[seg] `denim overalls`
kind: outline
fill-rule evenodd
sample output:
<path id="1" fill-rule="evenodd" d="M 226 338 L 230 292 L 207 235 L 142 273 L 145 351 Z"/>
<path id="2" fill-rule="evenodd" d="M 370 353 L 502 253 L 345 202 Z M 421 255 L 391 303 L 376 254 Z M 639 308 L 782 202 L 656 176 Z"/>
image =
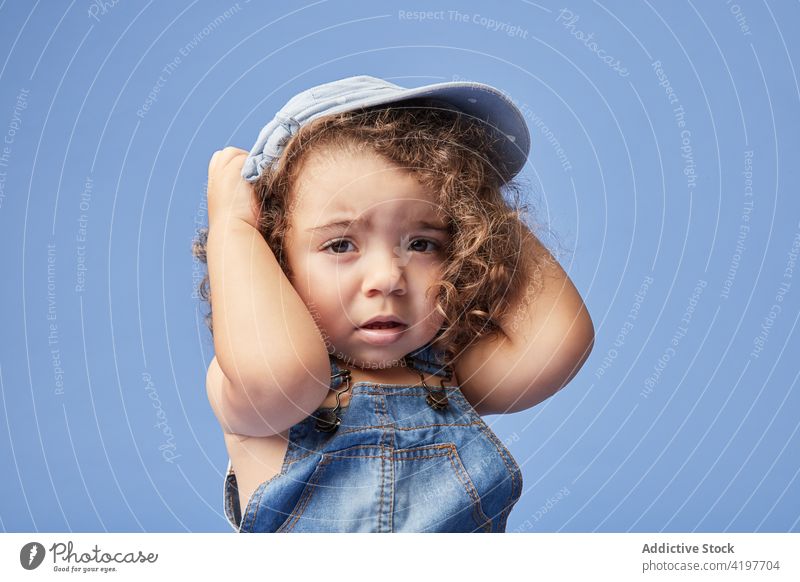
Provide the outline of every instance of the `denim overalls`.
<path id="1" fill-rule="evenodd" d="M 321 408 L 289 429 L 288 447 L 280 473 L 257 486 L 241 516 L 236 477 L 229 462 L 224 485 L 225 514 L 236 532 L 505 532 L 508 515 L 522 492 L 522 474 L 508 450 L 470 405 L 458 387 L 426 384 L 422 375 L 419 385 L 378 384 L 366 382 L 350 383 L 349 370 L 341 369 L 331 356 L 331 390 L 351 392 L 349 406 Z M 452 375 L 430 343 L 405 357 L 405 363 L 415 370 L 449 379 Z"/>

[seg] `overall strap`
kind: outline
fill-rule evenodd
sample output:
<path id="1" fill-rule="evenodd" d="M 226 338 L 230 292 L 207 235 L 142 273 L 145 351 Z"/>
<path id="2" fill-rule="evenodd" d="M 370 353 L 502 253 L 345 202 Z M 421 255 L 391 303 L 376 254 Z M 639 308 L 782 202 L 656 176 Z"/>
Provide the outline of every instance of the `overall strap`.
<path id="1" fill-rule="evenodd" d="M 452 369 L 444 364 L 444 352 L 435 350 L 431 344 L 427 345 L 404 356 L 403 361 L 406 366 L 417 371 L 420 375 L 420 383 L 427 391 L 426 402 L 435 410 L 442 410 L 448 407 L 448 399 L 444 382 L 452 379 Z M 348 369 L 340 367 L 333 355 L 329 355 L 331 370 L 331 389 L 337 390 L 337 403 L 334 409 L 319 409 L 317 413 L 315 427 L 317 431 L 331 433 L 337 430 L 341 422 L 341 418 L 337 413 L 340 408 L 340 396 L 351 389 L 351 374 Z M 427 384 L 424 377 L 426 373 L 440 377 L 440 388 L 433 388 Z M 338 389 L 344 384 L 344 389 Z"/>
<path id="2" fill-rule="evenodd" d="M 336 360 L 333 355 L 329 355 L 329 359 L 331 368 L 331 383 L 330 388 L 335 390 L 342 386 L 344 382 L 347 370 L 342 368 L 338 365 Z"/>
<path id="3" fill-rule="evenodd" d="M 405 356 L 405 361 L 408 366 L 424 373 L 436 375 L 448 380 L 452 378 L 452 369 L 444 364 L 444 351 L 436 350 L 430 343 L 421 348 L 412 352 Z"/>
<path id="4" fill-rule="evenodd" d="M 444 352 L 434 349 L 432 345 L 428 344 L 420 348 L 411 352 L 403 358 L 407 366 L 418 371 L 438 376 L 448 380 L 452 378 L 452 371 L 451 367 L 444 364 Z M 338 389 L 344 382 L 343 374 L 346 370 L 339 366 L 334 355 L 329 356 L 331 371 L 331 389 Z"/>
<path id="5" fill-rule="evenodd" d="M 435 410 L 440 411 L 448 408 L 448 396 L 443 382 L 452 378 L 452 369 L 444 364 L 444 353 L 433 348 L 430 343 L 420 349 L 412 352 L 404 357 L 406 365 L 417 370 L 420 375 L 420 384 L 427 390 L 426 403 Z M 440 377 L 440 388 L 433 388 L 426 383 L 424 373 L 432 374 Z"/>

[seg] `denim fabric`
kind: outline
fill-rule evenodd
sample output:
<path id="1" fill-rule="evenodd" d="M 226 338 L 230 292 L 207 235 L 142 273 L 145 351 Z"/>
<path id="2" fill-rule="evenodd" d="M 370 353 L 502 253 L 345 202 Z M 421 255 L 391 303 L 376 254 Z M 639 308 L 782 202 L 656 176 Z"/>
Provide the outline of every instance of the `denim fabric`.
<path id="1" fill-rule="evenodd" d="M 349 405 L 339 409 L 341 424 L 333 434 L 315 430 L 315 414 L 290 427 L 288 447 L 280 473 L 257 486 L 241 517 L 236 478 L 230 465 L 224 483 L 225 513 L 235 531 L 246 532 L 505 532 L 508 515 L 522 492 L 522 474 L 512 455 L 466 400 L 458 387 L 445 386 L 449 406 L 437 411 L 426 402 L 427 388 L 419 386 L 357 382 L 352 385 Z M 430 346 L 409 354 L 409 363 L 416 369 L 443 377 L 450 376 Z M 333 378 L 331 388 L 339 389 L 342 378 Z M 335 359 L 331 359 L 332 377 L 339 371 Z"/>
<path id="2" fill-rule="evenodd" d="M 242 176 L 248 182 L 256 182 L 269 166 L 277 166 L 289 140 L 303 126 L 319 118 L 347 111 L 362 110 L 369 107 L 389 107 L 410 99 L 422 97 L 431 98 L 464 114 L 494 136 L 491 146 L 495 159 L 495 168 L 505 182 L 513 178 L 525 164 L 530 147 L 530 135 L 523 113 L 501 90 L 485 84 L 472 82 L 444 82 L 413 88 L 406 88 L 376 77 L 359 75 L 321 84 L 302 91 L 293 96 L 260 131 L 257 139 L 243 165 Z"/>

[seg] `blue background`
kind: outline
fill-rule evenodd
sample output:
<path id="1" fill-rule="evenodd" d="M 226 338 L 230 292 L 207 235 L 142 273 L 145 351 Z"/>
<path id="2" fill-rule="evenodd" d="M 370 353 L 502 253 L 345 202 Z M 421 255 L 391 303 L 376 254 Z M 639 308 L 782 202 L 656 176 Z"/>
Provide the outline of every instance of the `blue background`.
<path id="1" fill-rule="evenodd" d="M 799 531 L 800 505 L 798 414 L 800 268 L 792 258 L 800 243 L 798 184 L 799 114 L 797 3 L 765 2 L 501 2 L 317 2 L 283 7 L 246 0 L 235 2 L 3 2 L 0 6 L 0 242 L 2 249 L 0 372 L 0 528 L 5 531 L 231 531 L 222 513 L 222 482 L 227 460 L 221 432 L 206 399 L 204 379 L 214 349 L 194 293 L 202 268 L 189 253 L 195 230 L 207 221 L 203 194 L 211 153 L 229 144 L 249 149 L 262 125 L 294 94 L 312 85 L 355 74 L 380 76 L 406 86 L 465 79 L 489 83 L 508 93 L 526 113 L 534 148 L 522 176 L 538 219 L 551 230 L 542 238 L 553 249 L 586 301 L 597 330 L 594 352 L 576 378 L 559 394 L 531 410 L 486 418 L 523 466 L 525 490 L 509 521 L 508 531 Z M 443 10 L 422 22 L 404 12 Z M 621 63 L 615 69 L 600 58 L 606 54 Z M 684 128 L 674 113 L 682 106 Z"/>

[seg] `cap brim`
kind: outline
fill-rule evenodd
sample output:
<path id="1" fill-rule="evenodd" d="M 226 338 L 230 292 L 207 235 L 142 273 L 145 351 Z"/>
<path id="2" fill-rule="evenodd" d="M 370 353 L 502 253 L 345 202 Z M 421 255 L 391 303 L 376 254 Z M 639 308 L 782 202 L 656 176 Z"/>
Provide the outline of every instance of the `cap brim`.
<path id="1" fill-rule="evenodd" d="M 411 99 L 423 97 L 440 99 L 451 103 L 465 114 L 483 123 L 488 130 L 493 133 L 496 139 L 495 146 L 498 157 L 504 161 L 506 175 L 503 180 L 508 181 L 521 171 L 527 160 L 530 149 L 530 134 L 522 112 L 517 107 L 508 97 L 492 86 L 473 82 L 445 82 L 416 88 L 407 89 L 390 94 L 379 94 L 372 98 L 363 99 L 359 103 L 360 108 L 396 103 Z M 338 107 L 333 107 L 321 114 L 325 116 L 353 109 L 353 105 L 348 103 Z"/>

